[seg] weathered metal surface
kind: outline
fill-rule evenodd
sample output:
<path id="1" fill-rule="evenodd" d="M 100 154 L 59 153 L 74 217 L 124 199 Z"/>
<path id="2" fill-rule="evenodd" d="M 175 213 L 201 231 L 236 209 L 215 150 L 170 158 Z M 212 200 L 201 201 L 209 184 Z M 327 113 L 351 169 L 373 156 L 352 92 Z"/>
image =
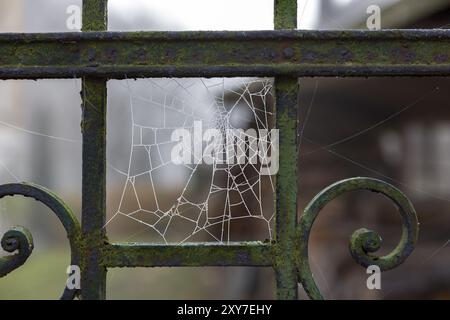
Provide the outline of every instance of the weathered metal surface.
<path id="1" fill-rule="evenodd" d="M 14 255 L 0 258 L 0 278 L 5 276 L 16 269 L 20 266 L 24 264 L 33 251 L 34 245 L 32 236 L 30 232 L 26 229 L 20 226 L 13 227 L 4 234 L 1 240 L 1 245 L 4 250 L 11 253 L 17 251 L 19 252 Z"/>
<path id="2" fill-rule="evenodd" d="M 225 244 L 211 243 L 205 243 L 190 243 L 178 245 L 165 245 L 138 243 L 116 243 L 105 246 L 103 250 L 103 264 L 108 267 L 174 267 L 179 266 L 188 267 L 211 266 L 256 266 L 263 267 L 272 266 L 272 262 L 274 246 L 272 244 L 259 242 L 242 242 Z"/>
<path id="3" fill-rule="evenodd" d="M 46 34 L 0 34 L 0 78 L 69 78 L 87 76 L 98 76 L 112 78 L 139 77 L 175 77 L 190 76 L 201 77 L 224 76 L 375 76 L 401 76 L 450 75 L 450 30 L 394 30 L 372 31 L 320 31 L 277 30 L 273 31 L 227 32 L 135 32 L 131 33 L 97 32 Z"/>
<path id="4" fill-rule="evenodd" d="M 279 171 L 276 178 L 276 196 L 275 207 L 276 211 L 275 230 L 276 247 L 274 268 L 276 275 L 277 290 L 276 295 L 278 299 L 297 299 L 298 293 L 298 276 L 295 257 L 296 247 L 295 239 L 297 223 L 297 162 L 298 152 L 297 148 L 298 120 L 297 111 L 299 106 L 298 95 L 298 81 L 296 77 L 283 76 L 274 78 L 276 127 L 279 131 Z M 297 0 L 276 0 L 274 10 L 274 24 L 276 29 L 295 29 L 297 25 Z M 295 49 L 286 45 L 282 51 L 285 58 L 291 59 L 295 55 Z"/>
<path id="5" fill-rule="evenodd" d="M 103 31 L 107 30 L 107 20 L 108 16 L 107 14 L 108 0 L 83 0 L 82 23 L 83 23 L 82 27 L 82 31 Z"/>
<path id="6" fill-rule="evenodd" d="M 107 241 L 105 231 L 106 201 L 106 120 L 107 96 L 106 79 L 95 77 L 82 79 L 82 89 L 81 93 L 82 103 L 82 119 L 81 128 L 83 136 L 82 165 L 82 230 L 85 247 L 83 258 L 83 264 L 81 280 L 81 299 L 105 299 L 106 293 L 106 267 L 101 264 L 101 250 Z M 107 0 L 83 0 L 83 31 L 98 31 L 107 30 L 106 19 Z"/>
<path id="7" fill-rule="evenodd" d="M 6 196 L 14 196 L 19 195 L 35 199 L 48 207 L 58 218 L 62 224 L 67 234 L 69 240 L 71 252 L 71 265 L 80 265 L 82 253 L 81 231 L 80 226 L 75 216 L 71 210 L 63 201 L 50 191 L 42 187 L 28 183 L 15 183 L 11 184 L 0 185 L 0 199 Z M 2 248 L 6 251 L 11 253 L 17 251 L 14 255 L 0 258 L 0 277 L 5 276 L 19 267 L 24 264 L 33 251 L 33 240 L 29 231 L 23 227 L 13 227 L 4 234 L 1 241 Z M 74 290 L 69 289 L 65 286 L 61 299 L 73 299 L 78 292 Z"/>
<path id="8" fill-rule="evenodd" d="M 297 243 L 300 247 L 299 255 L 297 257 L 300 280 L 307 294 L 313 299 L 323 299 L 323 298 L 315 282 L 309 265 L 308 246 L 310 234 L 312 228 L 315 220 L 323 207 L 337 197 L 345 193 L 357 190 L 368 190 L 382 194 L 391 200 L 399 211 L 402 221 L 402 232 L 401 239 L 396 248 L 386 255 L 380 257 L 372 254 L 381 247 L 381 237 L 374 231 L 363 229 L 359 229 L 352 234 L 350 241 L 349 248 L 352 256 L 356 262 L 365 267 L 372 265 L 378 265 L 382 271 L 394 268 L 404 262 L 407 257 L 411 254 L 417 241 L 419 224 L 417 218 L 414 208 L 408 199 L 400 190 L 385 182 L 371 178 L 362 178 L 358 177 L 340 181 L 330 186 L 322 191 L 307 205 L 301 218 L 298 230 Z"/>

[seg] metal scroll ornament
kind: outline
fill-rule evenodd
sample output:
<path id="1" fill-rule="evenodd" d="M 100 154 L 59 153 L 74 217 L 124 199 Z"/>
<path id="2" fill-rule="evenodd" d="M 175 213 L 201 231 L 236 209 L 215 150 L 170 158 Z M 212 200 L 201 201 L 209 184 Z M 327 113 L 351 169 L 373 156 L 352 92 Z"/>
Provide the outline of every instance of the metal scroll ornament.
<path id="1" fill-rule="evenodd" d="M 32 198 L 44 204 L 56 214 L 65 229 L 70 243 L 71 253 L 71 265 L 79 265 L 80 255 L 81 228 L 75 216 L 68 206 L 52 192 L 42 187 L 33 184 L 25 183 L 16 183 L 14 184 L 6 184 L 0 186 L 0 199 L 6 196 L 11 196 L 20 195 Z M 24 264 L 33 251 L 33 239 L 31 234 L 26 228 L 20 227 L 13 227 L 4 234 L 1 240 L 1 245 L 4 250 L 11 253 L 17 252 L 10 256 L 0 257 L 0 278 L 5 276 L 19 267 Z M 70 290 L 66 285 L 60 299 L 73 299 L 78 292 L 76 289 Z"/>
<path id="2" fill-rule="evenodd" d="M 322 209 L 327 204 L 337 197 L 345 193 L 357 190 L 367 190 L 379 193 L 385 196 L 391 200 L 397 208 L 401 216 L 402 222 L 402 231 L 401 238 L 398 244 L 391 252 L 384 256 L 378 256 L 374 254 L 381 246 L 381 239 L 378 233 L 364 228 L 356 230 L 351 236 L 349 246 L 350 252 L 354 260 L 359 264 L 364 267 L 371 265 L 378 265 L 382 271 L 394 268 L 404 262 L 407 257 L 411 254 L 417 241 L 418 233 L 418 222 L 415 210 L 406 196 L 399 190 L 393 186 L 385 182 L 376 179 L 359 177 L 340 181 L 331 185 L 319 193 L 306 207 L 299 223 L 297 237 L 300 248 L 297 258 L 297 264 L 299 272 L 300 281 L 309 297 L 312 299 L 324 299 L 316 284 L 309 265 L 308 248 L 310 233 L 315 220 Z"/>
<path id="3" fill-rule="evenodd" d="M 309 263 L 308 248 L 310 233 L 316 218 L 323 207 L 337 197 L 348 192 L 358 190 L 367 190 L 379 193 L 387 197 L 395 204 L 402 218 L 402 235 L 400 241 L 394 250 L 385 256 L 378 256 L 374 254 L 381 246 L 381 238 L 376 232 L 365 229 L 356 230 L 351 237 L 349 246 L 350 252 L 355 261 L 365 267 L 372 265 L 378 265 L 382 271 L 392 269 L 404 262 L 414 249 L 418 234 L 418 223 L 415 211 L 411 203 L 401 191 L 389 184 L 379 180 L 370 178 L 353 178 L 351 179 L 343 180 L 331 185 L 319 193 L 306 207 L 298 225 L 296 238 L 299 246 L 295 252 L 295 256 L 299 275 L 299 280 L 309 297 L 313 299 L 323 299 L 312 274 Z M 20 195 L 32 198 L 44 204 L 56 214 L 66 231 L 71 246 L 71 265 L 79 265 L 82 250 L 81 229 L 76 218 L 68 206 L 60 199 L 50 191 L 42 187 L 27 183 L 0 185 L 0 199 L 6 196 Z M 33 239 L 28 230 L 22 227 L 13 227 L 2 236 L 1 243 L 2 247 L 5 251 L 16 254 L 0 258 L 0 278 L 13 271 L 25 263 L 33 249 Z M 60 299 L 73 299 L 78 293 L 77 289 L 73 290 L 66 287 Z"/>

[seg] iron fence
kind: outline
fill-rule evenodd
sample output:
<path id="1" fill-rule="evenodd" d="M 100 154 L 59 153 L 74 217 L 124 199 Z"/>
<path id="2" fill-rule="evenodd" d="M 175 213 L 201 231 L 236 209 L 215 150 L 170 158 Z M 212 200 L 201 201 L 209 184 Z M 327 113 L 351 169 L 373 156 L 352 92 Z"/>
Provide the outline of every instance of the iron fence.
<path id="1" fill-rule="evenodd" d="M 353 178 L 337 182 L 319 193 L 304 210 L 301 220 L 297 222 L 297 209 L 298 105 L 298 78 L 305 76 L 450 76 L 450 31 L 440 30 L 331 31 L 297 31 L 297 0 L 275 0 L 274 23 L 276 30 L 244 32 L 107 32 L 107 0 L 83 0 L 83 33 L 13 34 L 0 34 L 0 79 L 82 78 L 82 223 L 80 224 L 70 208 L 53 193 L 39 186 L 27 183 L 0 185 L 0 197 L 18 195 L 34 198 L 49 207 L 57 216 L 66 230 L 71 249 L 71 264 L 81 267 L 81 290 L 65 288 L 61 298 L 104 299 L 106 294 L 106 276 L 108 268 L 122 267 L 199 266 L 257 266 L 272 267 L 276 274 L 276 296 L 280 299 L 297 299 L 299 282 L 312 299 L 322 299 L 310 269 L 308 255 L 308 241 L 315 218 L 325 205 L 341 194 L 355 190 L 364 189 L 380 193 L 388 197 L 397 206 L 402 219 L 402 237 L 396 248 L 387 255 L 379 257 L 373 253 L 380 248 L 381 240 L 377 233 L 366 229 L 359 229 L 353 233 L 350 243 L 350 253 L 361 266 L 378 265 L 381 270 L 388 270 L 401 264 L 413 250 L 418 234 L 418 223 L 415 211 L 409 200 L 397 189 L 385 182 L 370 178 Z M 187 76 L 203 77 L 224 76 L 274 76 L 276 111 L 276 125 L 280 133 L 280 168 L 276 178 L 276 207 L 275 240 L 271 242 L 189 243 L 178 245 L 163 245 L 147 243 L 110 243 L 104 229 L 106 210 L 106 83 L 108 79 L 156 77 L 182 77 Z M 25 263 L 33 249 L 32 237 L 26 229 L 16 226 L 4 234 L 1 243 L 4 250 L 16 254 L 0 258 L 0 278 Z"/>

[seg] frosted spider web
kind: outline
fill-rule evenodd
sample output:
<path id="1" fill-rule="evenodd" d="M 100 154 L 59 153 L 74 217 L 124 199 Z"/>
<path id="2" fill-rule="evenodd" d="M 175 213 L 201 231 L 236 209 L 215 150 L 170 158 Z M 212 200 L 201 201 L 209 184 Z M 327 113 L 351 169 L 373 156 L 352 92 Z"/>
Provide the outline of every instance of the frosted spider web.
<path id="1" fill-rule="evenodd" d="M 274 184 L 271 176 L 262 176 L 260 170 L 262 164 L 249 161 L 230 163 L 213 163 L 209 165 L 199 163 L 175 165 L 170 157 L 170 151 L 176 143 L 169 138 L 173 130 L 182 128 L 192 131 L 196 121 L 200 121 L 208 128 L 215 128 L 222 132 L 228 129 L 244 129 L 249 126 L 257 130 L 264 129 L 269 130 L 274 119 L 271 110 L 272 81 L 268 79 L 240 79 L 232 78 L 210 79 L 169 79 L 124 80 L 118 83 L 127 91 L 131 125 L 131 131 L 122 128 L 122 134 L 131 133 L 131 139 L 127 169 L 113 167 L 124 179 L 116 210 L 108 220 L 107 225 L 121 217 L 125 217 L 145 226 L 151 232 L 156 234 L 157 242 L 170 243 L 182 243 L 192 241 L 207 241 L 225 243 L 236 240 L 252 240 L 256 237 L 272 241 L 272 228 L 274 215 L 272 211 Z M 245 134 L 237 137 L 237 148 L 252 148 L 244 143 L 250 138 Z"/>

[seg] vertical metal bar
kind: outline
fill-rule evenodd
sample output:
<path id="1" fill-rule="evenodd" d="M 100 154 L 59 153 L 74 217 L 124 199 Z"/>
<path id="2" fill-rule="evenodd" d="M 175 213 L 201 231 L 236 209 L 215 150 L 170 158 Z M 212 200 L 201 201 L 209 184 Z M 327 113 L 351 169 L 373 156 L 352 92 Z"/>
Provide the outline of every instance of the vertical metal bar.
<path id="1" fill-rule="evenodd" d="M 298 275 L 295 260 L 295 233 L 297 222 L 297 150 L 298 118 L 297 114 L 298 104 L 298 79 L 289 77 L 276 77 L 274 81 L 276 108 L 276 127 L 279 131 L 279 149 L 280 163 L 276 184 L 276 238 L 278 249 L 275 267 L 277 287 L 277 299 L 298 299 Z M 274 29 L 297 29 L 297 0 L 274 0 Z"/>
<path id="2" fill-rule="evenodd" d="M 83 137 L 82 174 L 82 231 L 84 243 L 81 284 L 81 299 L 105 299 L 106 293 L 106 268 L 102 266 L 100 262 L 101 256 L 100 252 L 106 237 L 104 229 L 106 210 L 106 97 L 106 78 L 82 78 L 82 121 L 81 125 Z M 107 0 L 83 0 L 83 31 L 103 31 L 107 29 Z"/>
<path id="3" fill-rule="evenodd" d="M 274 30 L 283 29 L 297 29 L 297 0 L 274 0 Z"/>

